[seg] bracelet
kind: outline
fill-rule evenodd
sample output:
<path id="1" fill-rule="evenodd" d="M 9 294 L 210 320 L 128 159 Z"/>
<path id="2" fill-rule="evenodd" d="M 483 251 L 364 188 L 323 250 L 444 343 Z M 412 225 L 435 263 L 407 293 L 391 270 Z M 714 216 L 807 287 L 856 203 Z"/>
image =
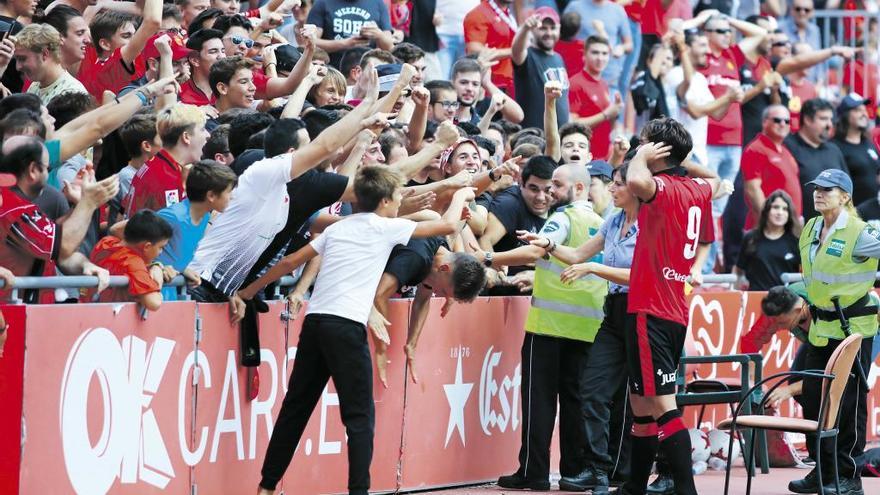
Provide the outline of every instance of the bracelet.
<path id="1" fill-rule="evenodd" d="M 146 94 L 142 91 L 138 89 L 135 93 L 140 100 L 141 100 L 142 106 L 147 107 L 145 106 L 149 106 L 149 99 Z"/>
<path id="2" fill-rule="evenodd" d="M 265 64 L 265 67 L 268 68 L 269 66 L 273 66 L 273 65 L 277 67 L 277 63 L 271 62 L 273 63 L 269 63 Z"/>

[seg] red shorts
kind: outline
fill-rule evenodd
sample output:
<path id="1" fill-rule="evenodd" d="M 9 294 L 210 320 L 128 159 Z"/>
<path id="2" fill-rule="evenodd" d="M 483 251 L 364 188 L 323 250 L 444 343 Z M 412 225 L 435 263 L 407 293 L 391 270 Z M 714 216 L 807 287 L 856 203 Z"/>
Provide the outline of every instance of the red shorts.
<path id="1" fill-rule="evenodd" d="M 684 346 L 687 330 L 684 325 L 643 313 L 627 313 L 626 318 L 625 335 L 626 341 L 627 363 L 630 379 L 630 391 L 637 395 L 649 397 L 675 394 L 677 370 Z"/>

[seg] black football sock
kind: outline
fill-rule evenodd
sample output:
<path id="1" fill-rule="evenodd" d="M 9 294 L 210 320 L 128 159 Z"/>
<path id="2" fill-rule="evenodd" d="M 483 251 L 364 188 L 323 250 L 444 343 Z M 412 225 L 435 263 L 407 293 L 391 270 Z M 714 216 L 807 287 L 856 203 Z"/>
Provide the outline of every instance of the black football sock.
<path id="1" fill-rule="evenodd" d="M 667 412 L 657 420 L 658 428 L 658 435 L 660 448 L 663 452 L 675 483 L 675 490 L 677 494 L 686 495 L 697 495 L 693 477 L 691 447 L 689 431 L 683 421 L 681 412 L 676 409 Z"/>

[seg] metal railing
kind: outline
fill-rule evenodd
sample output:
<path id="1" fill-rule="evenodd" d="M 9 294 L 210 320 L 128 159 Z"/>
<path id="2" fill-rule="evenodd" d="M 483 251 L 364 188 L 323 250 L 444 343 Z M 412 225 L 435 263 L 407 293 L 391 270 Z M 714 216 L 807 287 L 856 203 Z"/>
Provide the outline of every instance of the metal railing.
<path id="1" fill-rule="evenodd" d="M 876 45 L 877 39 L 870 39 L 869 28 L 871 21 L 880 22 L 880 12 L 871 12 L 864 10 L 817 10 L 813 18 L 820 30 L 822 47 L 827 48 L 834 45 L 841 45 L 863 50 L 862 54 L 868 54 L 872 43 Z M 850 88 L 850 91 L 860 93 L 863 97 L 873 91 L 869 92 L 868 83 L 870 78 L 865 73 L 862 78 L 862 88 Z M 856 64 L 849 64 L 849 81 L 855 81 Z M 844 73 L 842 65 L 836 69 L 838 76 L 838 83 L 842 85 Z M 821 74 L 821 78 L 824 82 L 828 74 Z M 794 44 L 797 40 L 791 40 Z M 874 91 L 878 88 L 870 88 Z"/>

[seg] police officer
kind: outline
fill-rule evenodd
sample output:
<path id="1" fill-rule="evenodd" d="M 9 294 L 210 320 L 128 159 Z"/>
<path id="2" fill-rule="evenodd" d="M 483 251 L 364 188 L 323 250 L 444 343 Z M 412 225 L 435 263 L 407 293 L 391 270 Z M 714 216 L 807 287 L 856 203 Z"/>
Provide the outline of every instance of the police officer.
<path id="1" fill-rule="evenodd" d="M 545 247 L 525 245 L 506 252 L 488 253 L 478 251 L 474 254 L 489 267 L 525 265 L 532 262 L 536 264 L 531 305 L 525 325 L 526 332 L 522 349 L 522 443 L 519 455 L 519 468 L 513 475 L 499 477 L 499 487 L 514 489 L 549 490 L 550 446 L 559 401 L 561 471 L 562 476 L 575 476 L 584 469 L 583 448 L 585 443 L 582 417 L 581 380 L 590 348 L 603 317 L 602 302 L 607 292 L 607 282 L 596 277 L 582 279 L 572 284 L 563 284 L 559 277 L 566 265 L 553 257 L 545 258 Z M 601 217 L 593 211 L 588 201 L 590 177 L 584 165 L 569 164 L 556 167 L 552 177 L 552 193 L 557 209 L 540 230 L 552 253 L 555 246 L 579 246 L 595 235 L 602 223 Z M 537 159 L 553 160 L 549 157 L 533 157 L 529 161 Z"/>
<path id="2" fill-rule="evenodd" d="M 625 479 L 626 473 L 620 470 L 628 467 L 629 433 L 633 415 L 627 406 L 627 373 L 624 328 L 629 288 L 629 274 L 638 233 L 639 199 L 628 191 L 625 181 L 628 165 L 613 171 L 610 193 L 616 212 L 606 219 L 597 235 L 578 247 L 558 246 L 549 245 L 555 257 L 571 265 L 562 272 L 560 279 L 565 283 L 571 283 L 586 277 L 597 276 L 609 281 L 609 291 L 604 304 L 604 319 L 592 346 L 584 375 L 582 392 L 584 407 L 586 468 L 576 476 L 563 476 L 559 483 L 561 490 L 578 491 L 591 490 L 594 495 L 607 494 L 609 489 L 609 478 Z M 542 247 L 549 244 L 547 239 L 535 237 L 531 244 Z M 603 262 L 588 261 L 601 251 Z"/>
<path id="3" fill-rule="evenodd" d="M 832 353 L 846 336 L 837 309 L 840 308 L 849 325 L 849 333 L 863 335 L 861 348 L 853 369 L 854 377 L 849 380 L 841 400 L 839 428 L 836 452 L 832 448 L 831 438 L 823 441 L 820 451 L 824 488 L 820 486 L 815 467 L 805 478 L 790 482 L 789 489 L 796 493 L 836 494 L 833 473 L 833 456 L 837 457 L 840 481 L 840 495 L 863 495 L 860 473 L 855 461 L 864 451 L 867 420 L 867 387 L 860 377 L 861 370 L 869 370 L 873 339 L 877 331 L 877 304 L 868 294 L 872 291 L 880 253 L 880 232 L 859 219 L 852 205 L 853 182 L 842 170 L 830 169 L 822 172 L 809 184 L 814 186 L 813 197 L 815 208 L 820 215 L 807 222 L 799 241 L 803 273 L 813 321 L 809 330 L 808 339 L 811 346 L 807 351 L 804 365 L 805 369 L 824 369 Z M 804 379 L 802 401 L 805 419 L 818 420 L 822 383 L 820 379 Z"/>

